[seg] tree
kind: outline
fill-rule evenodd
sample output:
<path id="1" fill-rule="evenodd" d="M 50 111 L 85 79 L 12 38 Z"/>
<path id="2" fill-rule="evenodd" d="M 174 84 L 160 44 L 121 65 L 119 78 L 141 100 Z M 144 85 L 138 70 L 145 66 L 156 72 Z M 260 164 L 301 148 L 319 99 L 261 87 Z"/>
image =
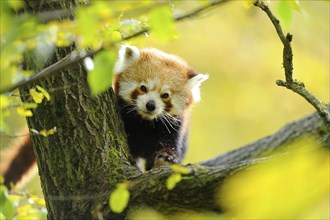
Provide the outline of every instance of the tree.
<path id="1" fill-rule="evenodd" d="M 278 85 L 284 86 L 301 94 L 317 109 L 316 113 L 286 126 L 277 133 L 273 135 L 229 153 L 197 165 L 189 165 L 184 168 L 174 168 L 166 167 L 141 174 L 131 163 L 122 123 L 119 117 L 114 95 L 108 84 L 99 89 L 99 81 L 94 82 L 93 75 L 86 72 L 82 60 L 87 57 L 94 57 L 95 65 L 99 62 L 107 68 L 106 62 L 114 62 L 114 48 L 118 42 L 117 29 L 110 29 L 110 35 L 105 31 L 99 36 L 88 28 L 81 28 L 79 34 L 84 35 L 82 39 L 77 38 L 75 42 L 65 39 L 61 48 L 58 44 L 51 59 L 42 62 L 32 53 L 25 53 L 24 70 L 32 70 L 39 73 L 24 81 L 1 90 L 3 92 L 10 91 L 14 88 L 19 88 L 23 103 L 29 103 L 41 93 L 46 97 L 49 91 L 51 99 L 38 104 L 33 113 L 33 117 L 27 117 L 28 127 L 39 133 L 45 129 L 46 135 L 31 135 L 48 212 L 48 219 L 88 219 L 92 218 L 122 219 L 126 217 L 128 209 L 144 204 L 166 214 L 186 210 L 220 212 L 222 208 L 209 195 L 216 196 L 216 190 L 229 176 L 254 164 L 259 164 L 270 158 L 264 154 L 280 149 L 290 151 L 288 144 L 304 135 L 314 134 L 322 145 L 329 146 L 329 113 L 326 107 L 306 90 L 303 85 L 292 78 L 292 51 L 291 46 L 292 34 L 284 35 L 277 19 L 263 2 L 257 1 L 255 5 L 265 11 L 273 23 L 284 46 L 283 59 L 286 81 L 278 81 Z M 40 17 L 45 23 L 49 19 L 77 16 L 78 26 L 82 19 L 81 14 L 85 12 L 82 6 L 75 1 L 44 2 L 40 1 L 26 1 L 21 14 L 32 14 Z M 122 37 L 122 41 L 150 31 L 155 31 L 160 35 L 167 35 L 171 33 L 171 19 L 166 22 L 169 14 L 167 8 L 156 3 L 147 6 L 155 9 L 150 16 L 156 16 L 148 27 L 130 25 L 134 26 L 134 32 Z M 110 209 L 108 204 L 110 194 L 121 189 L 118 197 L 123 197 L 125 193 L 130 192 L 128 208 L 118 214 Z M 186 15 L 175 17 L 176 22 L 196 15 L 208 9 L 227 1 L 222 0 L 210 3 Z M 99 25 L 92 17 L 103 6 L 94 4 L 88 21 L 90 25 Z M 168 179 L 173 178 L 174 189 L 170 191 L 165 183 Z M 97 18 L 106 22 L 110 17 L 99 15 Z M 84 47 L 92 45 L 90 49 L 78 49 L 77 45 Z M 163 16 L 164 23 L 158 23 L 159 15 Z M 95 70 L 95 74 L 106 71 L 106 69 Z M 24 106 L 24 113 L 29 114 L 28 107 Z M 101 46 L 99 40 L 104 40 Z M 127 31 L 120 29 L 121 33 Z M 180 184 L 175 185 L 179 180 Z"/>

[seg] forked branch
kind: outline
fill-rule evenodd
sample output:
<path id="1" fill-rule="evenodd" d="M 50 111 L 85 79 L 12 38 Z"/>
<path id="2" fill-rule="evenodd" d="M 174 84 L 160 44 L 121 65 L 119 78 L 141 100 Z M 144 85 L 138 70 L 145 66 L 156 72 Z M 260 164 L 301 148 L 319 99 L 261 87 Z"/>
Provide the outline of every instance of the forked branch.
<path id="1" fill-rule="evenodd" d="M 258 0 L 253 4 L 263 10 L 268 16 L 274 26 L 279 37 L 283 45 L 283 65 L 285 73 L 285 81 L 281 80 L 277 80 L 276 83 L 278 86 L 282 86 L 298 94 L 307 100 L 317 111 L 319 115 L 323 121 L 329 132 L 330 130 L 330 116 L 329 111 L 326 104 L 322 103 L 321 101 L 305 88 L 305 85 L 297 80 L 293 79 L 293 56 L 291 44 L 293 36 L 290 33 L 284 34 L 279 20 L 275 17 L 267 5 L 261 0 Z"/>

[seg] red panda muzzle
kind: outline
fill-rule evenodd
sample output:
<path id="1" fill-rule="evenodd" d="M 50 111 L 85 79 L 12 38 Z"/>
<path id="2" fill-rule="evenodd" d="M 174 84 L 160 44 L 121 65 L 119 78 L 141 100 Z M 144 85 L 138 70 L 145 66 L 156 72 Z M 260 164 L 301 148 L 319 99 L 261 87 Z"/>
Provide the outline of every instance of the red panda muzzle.
<path id="1" fill-rule="evenodd" d="M 146 109 L 151 112 L 155 110 L 156 108 L 156 104 L 153 100 L 149 100 L 151 101 L 148 101 L 146 105 Z"/>

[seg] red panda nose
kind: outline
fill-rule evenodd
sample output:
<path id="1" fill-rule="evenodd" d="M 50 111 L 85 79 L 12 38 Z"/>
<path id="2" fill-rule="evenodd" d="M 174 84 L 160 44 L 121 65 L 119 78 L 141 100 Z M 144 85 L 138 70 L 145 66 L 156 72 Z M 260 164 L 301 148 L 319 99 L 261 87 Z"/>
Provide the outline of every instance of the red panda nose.
<path id="1" fill-rule="evenodd" d="M 147 110 L 151 112 L 155 110 L 156 108 L 156 103 L 152 100 L 151 100 L 147 102 L 146 105 Z"/>

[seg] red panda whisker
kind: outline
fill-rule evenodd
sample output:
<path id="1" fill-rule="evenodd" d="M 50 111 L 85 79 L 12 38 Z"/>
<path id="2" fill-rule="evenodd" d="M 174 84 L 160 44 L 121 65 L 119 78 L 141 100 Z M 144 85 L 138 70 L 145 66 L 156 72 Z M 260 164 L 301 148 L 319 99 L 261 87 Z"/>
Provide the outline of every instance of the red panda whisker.
<path id="1" fill-rule="evenodd" d="M 173 128 L 173 126 L 170 119 L 165 115 L 164 114 L 162 118 L 166 121 L 164 122 L 168 122 L 167 123 L 173 130 L 178 131 L 174 126 Z"/>
<path id="2" fill-rule="evenodd" d="M 137 107 L 132 106 L 132 107 L 125 112 L 130 113 L 138 109 Z"/>
<path id="3" fill-rule="evenodd" d="M 171 115 L 167 113 L 165 114 L 164 115 L 164 116 L 171 125 L 171 123 L 177 126 L 180 124 L 180 120 Z"/>
<path id="4" fill-rule="evenodd" d="M 171 134 L 171 132 L 169 128 L 167 127 L 166 123 L 167 121 L 165 117 L 161 117 L 160 120 L 164 125 L 169 133 Z M 164 118 L 165 120 L 166 121 L 163 120 Z"/>

